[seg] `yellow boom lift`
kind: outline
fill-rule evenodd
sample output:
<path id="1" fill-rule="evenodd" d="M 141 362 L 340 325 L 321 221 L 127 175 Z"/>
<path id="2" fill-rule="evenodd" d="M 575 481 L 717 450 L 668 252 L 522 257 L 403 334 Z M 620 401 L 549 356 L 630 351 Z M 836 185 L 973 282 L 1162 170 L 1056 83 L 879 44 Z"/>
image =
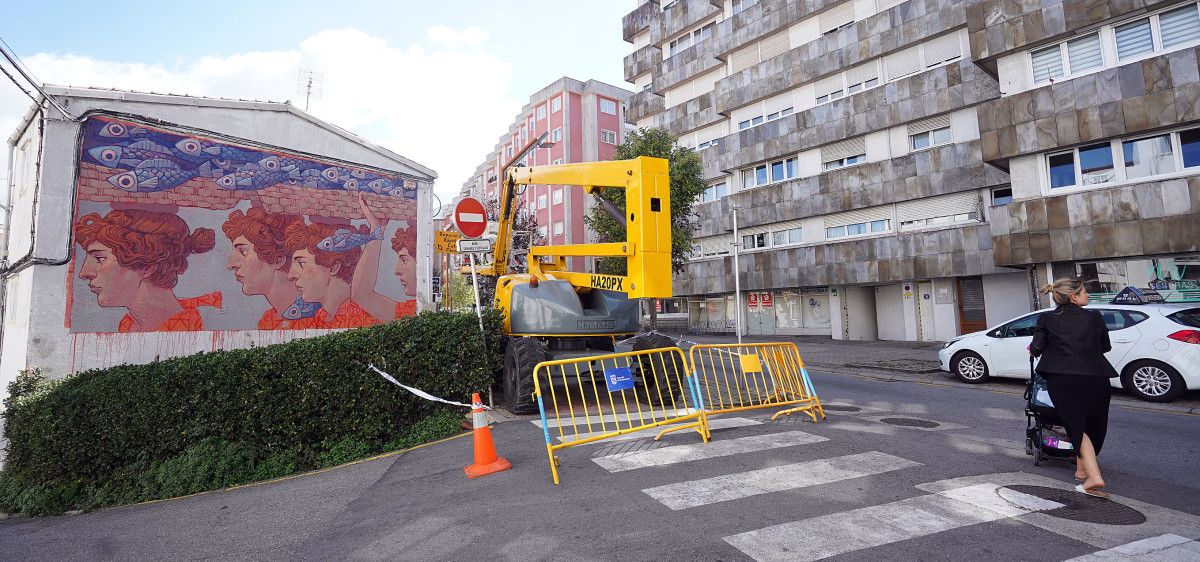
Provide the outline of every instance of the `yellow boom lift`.
<path id="1" fill-rule="evenodd" d="M 480 273 L 496 278 L 495 305 L 504 315 L 505 356 L 501 378 L 510 411 L 529 414 L 538 410 L 532 399 L 534 368 L 541 361 L 596 355 L 614 351 L 615 338 L 636 335 L 640 329 L 641 313 L 638 298 L 671 298 L 671 251 L 670 188 L 667 160 L 642 156 L 631 160 L 525 167 L 509 165 L 543 140 L 535 138 L 506 165 L 499 200 L 498 228 L 492 263 Z M 607 210 L 626 225 L 626 240 L 622 242 L 531 247 L 527 257 L 529 273 L 508 273 L 517 187 L 533 185 L 577 185 L 586 193 L 598 195 L 602 189 L 624 189 L 628 208 L 623 214 L 608 201 L 598 198 Z M 568 271 L 566 264 L 568 257 L 623 257 L 628 267 L 625 277 Z M 633 351 L 674 346 L 674 342 L 661 334 L 644 334 L 631 339 Z M 638 376 L 641 385 L 654 385 L 659 382 Z"/>

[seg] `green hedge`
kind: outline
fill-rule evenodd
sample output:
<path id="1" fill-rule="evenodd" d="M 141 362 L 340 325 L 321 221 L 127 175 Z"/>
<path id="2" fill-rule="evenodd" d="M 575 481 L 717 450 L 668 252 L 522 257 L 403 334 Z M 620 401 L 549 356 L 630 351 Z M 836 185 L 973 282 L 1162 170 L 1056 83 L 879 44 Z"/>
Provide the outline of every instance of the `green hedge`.
<path id="1" fill-rule="evenodd" d="M 8 444 L 5 470 L 0 475 L 0 511 L 39 514 L 100 507 L 197 492 L 336 464 L 378 452 L 410 446 L 456 432 L 464 411 L 425 401 L 393 385 L 365 367 L 371 362 L 406 384 L 448 399 L 467 402 L 472 391 L 486 391 L 500 362 L 500 316 L 494 312 L 484 318 L 488 336 L 485 344 L 474 314 L 427 313 L 388 324 L 258 348 L 205 353 L 141 365 L 126 365 L 80 373 L 32 399 L 15 399 L 4 414 Z"/>

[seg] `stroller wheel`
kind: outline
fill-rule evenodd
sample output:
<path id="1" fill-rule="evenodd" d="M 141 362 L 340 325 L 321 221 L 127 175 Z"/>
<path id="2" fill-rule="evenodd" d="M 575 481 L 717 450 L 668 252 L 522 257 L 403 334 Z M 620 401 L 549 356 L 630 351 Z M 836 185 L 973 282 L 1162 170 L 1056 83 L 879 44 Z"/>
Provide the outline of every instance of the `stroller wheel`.
<path id="1" fill-rule="evenodd" d="M 1027 437 L 1025 445 L 1025 453 L 1028 455 L 1034 455 L 1034 441 L 1032 437 Z"/>
<path id="2" fill-rule="evenodd" d="M 1034 466 L 1039 466 L 1042 460 L 1043 454 L 1042 444 L 1044 443 L 1044 438 L 1042 428 L 1038 427 L 1036 431 L 1036 441 L 1033 445 Z"/>

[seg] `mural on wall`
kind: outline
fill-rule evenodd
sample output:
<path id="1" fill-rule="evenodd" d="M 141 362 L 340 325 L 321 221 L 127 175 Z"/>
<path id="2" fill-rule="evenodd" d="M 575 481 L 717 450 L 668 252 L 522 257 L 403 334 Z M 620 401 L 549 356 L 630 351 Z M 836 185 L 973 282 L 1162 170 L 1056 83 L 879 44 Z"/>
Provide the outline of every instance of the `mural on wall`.
<path id="1" fill-rule="evenodd" d="M 416 314 L 416 180 L 394 173 L 197 134 L 153 126 L 122 117 L 92 116 L 84 122 L 77 184 L 78 200 L 73 227 L 77 251 L 70 275 L 67 326 L 74 332 L 134 332 L 224 330 L 283 330 L 363 327 Z"/>

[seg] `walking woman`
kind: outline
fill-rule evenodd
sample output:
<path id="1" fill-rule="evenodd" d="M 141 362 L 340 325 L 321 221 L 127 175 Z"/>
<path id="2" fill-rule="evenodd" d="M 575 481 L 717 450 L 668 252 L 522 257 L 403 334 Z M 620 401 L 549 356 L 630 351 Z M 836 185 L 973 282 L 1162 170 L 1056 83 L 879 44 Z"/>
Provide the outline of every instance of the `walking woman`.
<path id="1" fill-rule="evenodd" d="M 1118 374 L 1103 354 L 1112 350 L 1107 327 L 1099 312 L 1082 308 L 1088 301 L 1088 293 L 1078 278 L 1063 278 L 1043 287 L 1042 293 L 1051 295 L 1057 306 L 1055 310 L 1040 315 L 1029 351 L 1036 357 L 1041 358 L 1037 369 L 1045 379 L 1050 397 L 1077 453 L 1076 479 L 1083 481 L 1075 490 L 1097 497 L 1107 497 L 1097 459 L 1106 435 L 1111 388 L 1108 379 L 1117 378 Z"/>

